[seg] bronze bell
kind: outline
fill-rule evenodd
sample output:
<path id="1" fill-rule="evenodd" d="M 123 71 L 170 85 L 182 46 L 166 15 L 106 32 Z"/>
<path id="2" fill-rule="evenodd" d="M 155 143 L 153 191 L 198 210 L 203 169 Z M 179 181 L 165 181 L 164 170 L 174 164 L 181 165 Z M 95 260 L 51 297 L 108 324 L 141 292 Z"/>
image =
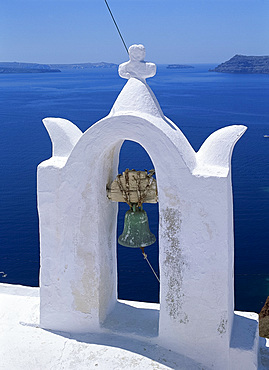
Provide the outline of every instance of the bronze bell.
<path id="1" fill-rule="evenodd" d="M 135 248 L 142 248 L 153 244 L 156 240 L 155 236 L 150 232 L 147 214 L 145 210 L 143 210 L 142 205 L 140 208 L 137 204 L 133 204 L 130 208 L 125 214 L 124 227 L 123 233 L 119 236 L 118 240 L 119 244 L 120 244 L 126 247 Z"/>

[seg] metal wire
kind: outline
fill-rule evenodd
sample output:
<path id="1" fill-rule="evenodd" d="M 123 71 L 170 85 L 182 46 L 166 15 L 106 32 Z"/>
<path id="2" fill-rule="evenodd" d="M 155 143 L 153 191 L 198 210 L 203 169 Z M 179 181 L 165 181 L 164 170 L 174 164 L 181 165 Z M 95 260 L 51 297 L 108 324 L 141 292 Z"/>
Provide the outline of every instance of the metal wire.
<path id="1" fill-rule="evenodd" d="M 147 262 L 155 276 L 159 283 L 160 283 L 160 280 L 153 268 L 148 259 L 146 254 L 143 250 L 142 248 L 141 248 L 143 256 L 144 256 L 144 258 Z"/>
<path id="2" fill-rule="evenodd" d="M 107 2 L 107 0 L 104 0 L 108 9 L 109 12 L 111 16 L 117 30 L 122 41 L 128 55 L 129 55 L 128 50 L 128 49 L 121 33 L 118 26 L 116 21 L 109 6 Z"/>

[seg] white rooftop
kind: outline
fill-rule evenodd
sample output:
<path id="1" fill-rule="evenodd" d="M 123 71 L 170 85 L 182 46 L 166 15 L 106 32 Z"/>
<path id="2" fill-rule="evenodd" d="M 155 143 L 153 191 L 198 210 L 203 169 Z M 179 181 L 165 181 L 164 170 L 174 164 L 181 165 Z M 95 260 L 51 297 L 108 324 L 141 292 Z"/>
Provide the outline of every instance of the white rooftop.
<path id="1" fill-rule="evenodd" d="M 0 353 L 0 369 L 16 370 L 23 369 L 31 370 L 62 369 L 100 369 L 104 370 L 113 369 L 197 369 L 197 365 L 193 361 L 161 347 L 133 339 L 118 335 L 104 334 L 70 334 L 41 329 L 39 325 L 39 288 L 5 284 L 0 284 L 0 324 L 1 330 Z M 135 307 L 146 308 L 159 305 L 136 302 L 127 302 Z"/>
<path id="2" fill-rule="evenodd" d="M 189 370 L 206 368 L 191 360 L 174 352 L 156 345 L 151 345 L 135 339 L 128 338 L 123 335 L 99 334 L 70 334 L 41 329 L 39 325 L 39 288 L 5 284 L 0 284 L 0 325 L 1 329 L 0 352 L 0 369 L 16 370 L 25 369 L 30 370 L 67 369 L 97 369 L 101 370 L 120 369 L 184 369 Z M 261 347 L 262 363 L 259 368 L 264 370 L 269 368 L 269 340 Z M 132 307 L 149 308 L 158 308 L 158 304 L 149 304 L 137 302 L 128 302 Z M 239 313 L 245 317 L 252 314 Z"/>

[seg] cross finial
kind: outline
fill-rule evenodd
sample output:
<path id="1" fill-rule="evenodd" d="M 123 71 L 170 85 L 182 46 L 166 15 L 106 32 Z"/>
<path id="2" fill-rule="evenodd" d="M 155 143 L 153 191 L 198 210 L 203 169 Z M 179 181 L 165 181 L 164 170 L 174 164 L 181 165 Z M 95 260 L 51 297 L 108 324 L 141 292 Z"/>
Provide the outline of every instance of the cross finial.
<path id="1" fill-rule="evenodd" d="M 156 73 L 156 64 L 147 62 L 144 61 L 145 55 L 145 48 L 142 44 L 137 45 L 135 44 L 130 46 L 128 50 L 130 61 L 123 63 L 119 66 L 119 73 L 120 77 L 128 79 L 132 77 L 137 78 L 141 80 L 145 80 L 146 78 L 153 77 Z"/>

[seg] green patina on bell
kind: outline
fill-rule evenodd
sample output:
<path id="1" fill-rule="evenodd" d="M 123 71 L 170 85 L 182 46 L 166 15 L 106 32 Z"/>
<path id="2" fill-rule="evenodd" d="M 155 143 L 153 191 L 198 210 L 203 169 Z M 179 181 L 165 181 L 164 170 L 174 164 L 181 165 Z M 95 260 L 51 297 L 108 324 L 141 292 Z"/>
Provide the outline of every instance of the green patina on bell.
<path id="1" fill-rule="evenodd" d="M 118 241 L 122 246 L 133 248 L 142 248 L 153 244 L 156 240 L 155 236 L 150 232 L 147 214 L 143 209 L 142 206 L 140 208 L 136 203 L 125 213 L 124 228 L 123 233 L 119 236 Z"/>

